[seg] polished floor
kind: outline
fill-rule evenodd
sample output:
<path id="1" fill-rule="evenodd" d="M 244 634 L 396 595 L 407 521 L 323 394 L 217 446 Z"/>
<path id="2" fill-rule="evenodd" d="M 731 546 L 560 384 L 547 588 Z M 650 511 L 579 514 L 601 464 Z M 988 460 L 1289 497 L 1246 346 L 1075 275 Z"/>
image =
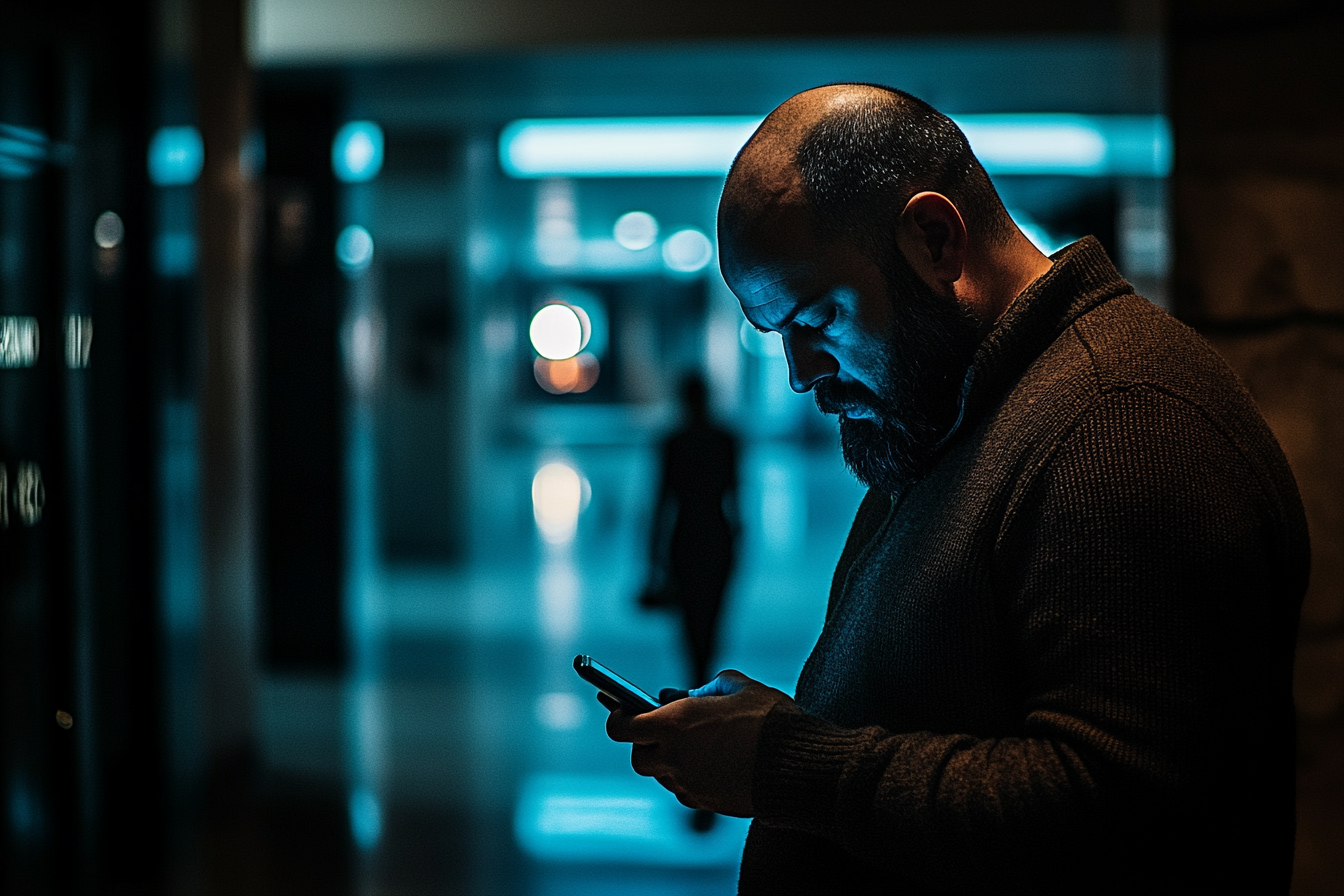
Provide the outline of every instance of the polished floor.
<path id="1" fill-rule="evenodd" d="M 167 888 L 183 893 L 516 894 L 725 894 L 734 892 L 746 821 L 721 817 L 708 832 L 691 828 L 691 813 L 655 783 L 632 773 L 627 750 L 604 737 L 605 713 L 571 666 L 576 653 L 588 653 L 650 690 L 688 684 L 676 618 L 639 609 L 634 601 L 645 574 L 646 543 L 637 505 L 648 500 L 647 457 L 617 462 L 569 452 L 595 498 L 616 494 L 607 518 L 548 539 L 531 518 L 519 527 L 517 550 L 461 567 L 389 566 L 356 544 L 352 588 L 352 671 L 343 679 L 266 675 L 260 685 L 257 760 L 185 813 Z M 724 618 L 720 666 L 738 669 L 790 691 L 821 624 L 830 575 L 861 493 L 830 450 L 765 445 L 748 450 L 743 481 L 744 539 Z M 523 458 L 517 475 L 531 477 L 540 460 Z"/>
<path id="2" fill-rule="evenodd" d="M 604 712 L 570 666 L 575 653 L 589 653 L 650 690 L 688 683 L 674 618 L 637 609 L 634 598 L 644 575 L 644 533 L 619 506 L 603 523 L 548 542 L 526 521 L 513 548 L 494 552 L 495 558 L 457 567 L 391 566 L 360 550 L 351 576 L 353 667 L 344 679 L 265 675 L 259 696 L 257 756 L 179 808 L 162 888 L 173 894 L 469 894 L 533 896 L 693 896 L 734 893 L 745 822 L 723 818 L 707 833 L 691 829 L 690 813 L 654 783 L 630 771 L 627 751 L 603 736 Z M 789 691 L 821 624 L 829 578 L 860 493 L 830 450 L 765 445 L 749 451 L 743 491 L 746 539 L 730 593 L 720 662 Z M 1344 789 L 1334 757 L 1344 745 L 1340 724 L 1303 725 L 1300 750 L 1298 847 L 1293 896 L 1328 896 L 1344 881 Z M 573 457 L 596 493 L 615 492 L 618 506 L 646 500 L 647 459 L 615 464 L 586 462 L 581 452 Z M 537 469 L 535 459 L 518 464 L 521 477 Z"/>

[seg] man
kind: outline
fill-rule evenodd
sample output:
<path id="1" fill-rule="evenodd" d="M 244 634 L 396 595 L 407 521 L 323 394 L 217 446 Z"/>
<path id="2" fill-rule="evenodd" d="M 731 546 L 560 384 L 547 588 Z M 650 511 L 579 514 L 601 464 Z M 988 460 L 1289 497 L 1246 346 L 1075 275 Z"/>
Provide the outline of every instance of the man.
<path id="1" fill-rule="evenodd" d="M 792 698 L 734 671 L 642 717 L 613 712 L 607 732 L 632 746 L 632 764 L 691 806 L 754 819 L 739 874 L 741 892 L 1053 893 L 1286 891 L 1291 868 L 1293 801 L 1291 674 L 1296 622 L 1309 568 L 1305 522 L 1295 485 L 1278 445 L 1234 375 L 1198 336 L 1133 293 L 1091 237 L 1046 259 L 1017 230 L 955 124 L 898 90 L 837 84 L 796 95 L 769 116 L 733 164 L 720 205 L 721 270 L 753 325 L 782 334 L 793 387 L 840 417 L 842 451 L 853 472 L 869 486 L 833 579 L 825 625 Z"/>

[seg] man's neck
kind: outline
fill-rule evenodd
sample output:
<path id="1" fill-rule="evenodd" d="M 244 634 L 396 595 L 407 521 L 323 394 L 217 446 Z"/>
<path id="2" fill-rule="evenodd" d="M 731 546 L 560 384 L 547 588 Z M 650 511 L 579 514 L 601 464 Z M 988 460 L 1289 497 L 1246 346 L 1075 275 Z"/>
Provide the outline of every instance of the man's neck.
<path id="1" fill-rule="evenodd" d="M 1008 245 L 994 248 L 982 254 L 980 263 L 968 268 L 963 292 L 959 290 L 958 298 L 987 331 L 997 322 L 1021 293 L 1050 269 L 1053 262 L 1023 235 L 1018 231 Z"/>

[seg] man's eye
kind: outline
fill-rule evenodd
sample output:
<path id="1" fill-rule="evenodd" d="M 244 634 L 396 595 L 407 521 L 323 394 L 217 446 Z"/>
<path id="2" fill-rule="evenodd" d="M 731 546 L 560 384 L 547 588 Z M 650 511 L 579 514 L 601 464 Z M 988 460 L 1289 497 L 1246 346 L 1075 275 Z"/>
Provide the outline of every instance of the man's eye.
<path id="1" fill-rule="evenodd" d="M 833 307 L 829 310 L 824 319 L 817 323 L 809 326 L 820 332 L 825 332 L 829 330 L 837 320 L 838 314 L 837 309 Z"/>
<path id="2" fill-rule="evenodd" d="M 795 318 L 792 325 L 801 329 L 824 333 L 830 329 L 837 319 L 837 309 L 831 308 L 824 317 L 811 319 Z"/>

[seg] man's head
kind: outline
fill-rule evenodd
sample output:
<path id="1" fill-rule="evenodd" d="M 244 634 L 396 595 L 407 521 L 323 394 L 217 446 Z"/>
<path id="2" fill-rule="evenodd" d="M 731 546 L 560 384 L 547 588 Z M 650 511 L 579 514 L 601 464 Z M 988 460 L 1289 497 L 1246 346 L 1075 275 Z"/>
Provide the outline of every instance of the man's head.
<path id="1" fill-rule="evenodd" d="M 781 333 L 795 391 L 814 390 L 820 409 L 841 415 L 842 449 L 853 472 L 868 485 L 894 492 L 922 472 L 936 445 L 956 421 L 961 385 L 979 339 L 1021 288 L 1050 264 L 1019 234 L 959 129 L 949 119 L 908 94 L 870 85 L 836 85 L 805 92 L 787 101 L 767 118 L 733 163 L 720 205 L 719 238 L 723 273 L 753 325 Z"/>

